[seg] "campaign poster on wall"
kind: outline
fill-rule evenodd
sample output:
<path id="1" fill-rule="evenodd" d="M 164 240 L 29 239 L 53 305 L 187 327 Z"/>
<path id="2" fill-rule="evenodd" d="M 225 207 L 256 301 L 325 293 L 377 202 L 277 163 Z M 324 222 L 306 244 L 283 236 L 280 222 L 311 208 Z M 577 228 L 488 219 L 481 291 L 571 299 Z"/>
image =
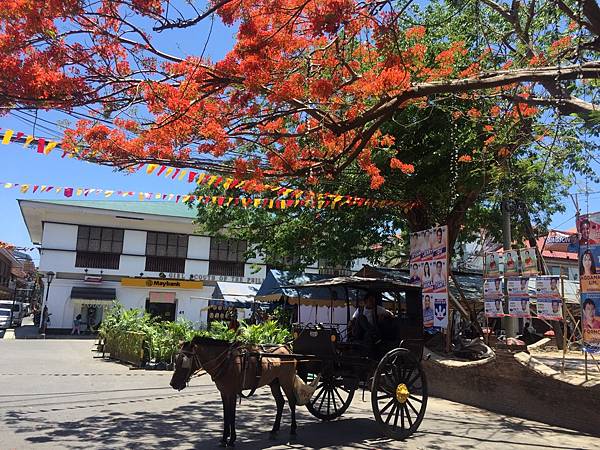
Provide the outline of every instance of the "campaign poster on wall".
<path id="1" fill-rule="evenodd" d="M 519 250 L 506 250 L 503 255 L 504 259 L 504 277 L 514 277 L 519 275 Z"/>
<path id="2" fill-rule="evenodd" d="M 509 296 L 517 296 L 517 297 L 530 295 L 528 290 L 529 282 L 529 277 L 512 277 L 507 279 L 507 290 Z"/>
<path id="3" fill-rule="evenodd" d="M 519 261 L 521 261 L 521 271 L 523 275 L 536 275 L 538 272 L 537 256 L 535 248 L 527 248 L 519 250 Z"/>
<path id="4" fill-rule="evenodd" d="M 600 244 L 590 244 L 588 245 L 581 245 L 579 257 L 581 292 L 600 292 Z"/>
<path id="5" fill-rule="evenodd" d="M 583 340 L 586 346 L 586 350 L 592 352 L 600 352 L 600 294 L 596 293 L 581 293 L 582 319 Z"/>
<path id="6" fill-rule="evenodd" d="M 537 305 L 537 317 L 548 320 L 562 320 L 563 317 L 562 312 L 562 299 L 559 297 L 540 297 L 538 296 L 536 300 Z"/>
<path id="7" fill-rule="evenodd" d="M 577 229 L 579 233 L 579 246 L 597 245 L 600 244 L 600 213 L 593 213 L 579 216 L 577 223 Z"/>
<path id="8" fill-rule="evenodd" d="M 502 278 L 489 278 L 484 280 L 484 298 L 491 298 L 502 297 L 503 293 L 502 282 Z"/>
<path id="9" fill-rule="evenodd" d="M 504 317 L 505 315 L 503 307 L 503 300 L 501 296 L 496 298 L 484 298 L 484 313 L 486 317 L 491 318 L 495 318 Z"/>
<path id="10" fill-rule="evenodd" d="M 446 328 L 448 321 L 448 269 L 447 265 L 448 253 L 448 242 L 447 226 L 442 226 L 410 234 L 410 262 L 411 282 L 421 285 L 423 289 L 423 313 L 424 329 L 429 330 L 436 328 Z"/>
<path id="11" fill-rule="evenodd" d="M 514 317 L 523 318 L 527 318 L 531 317 L 530 308 L 530 300 L 528 296 L 521 297 L 509 297 L 509 315 Z"/>
<path id="12" fill-rule="evenodd" d="M 500 265 L 502 261 L 502 255 L 496 252 L 491 252 L 489 253 L 485 253 L 484 258 L 484 276 L 492 278 L 499 277 L 500 275 Z"/>

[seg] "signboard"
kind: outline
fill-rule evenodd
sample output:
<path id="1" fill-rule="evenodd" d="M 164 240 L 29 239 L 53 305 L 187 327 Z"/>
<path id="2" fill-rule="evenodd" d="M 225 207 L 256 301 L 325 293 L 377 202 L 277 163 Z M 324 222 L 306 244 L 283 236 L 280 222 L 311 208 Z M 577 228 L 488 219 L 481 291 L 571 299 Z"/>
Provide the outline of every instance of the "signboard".
<path id="1" fill-rule="evenodd" d="M 536 279 L 536 295 L 539 297 L 556 297 L 560 298 L 561 294 L 559 288 L 560 277 L 556 276 L 538 276 Z"/>
<path id="2" fill-rule="evenodd" d="M 492 252 L 490 253 L 486 253 L 484 257 L 484 276 L 492 278 L 499 277 L 500 275 L 500 265 L 502 261 L 502 255 L 496 252 Z"/>
<path id="3" fill-rule="evenodd" d="M 551 320 L 562 320 L 563 317 L 562 312 L 562 299 L 559 297 L 537 297 L 537 316 L 544 319 Z"/>
<path id="4" fill-rule="evenodd" d="M 502 284 L 502 278 L 490 278 L 484 280 L 484 298 L 493 298 L 502 297 L 503 293 Z"/>
<path id="5" fill-rule="evenodd" d="M 140 287 L 156 289 L 202 289 L 205 284 L 201 281 L 193 281 L 179 280 L 146 278 L 121 278 L 121 286 L 128 287 Z"/>
<path id="6" fill-rule="evenodd" d="M 578 250 L 578 235 L 575 233 L 568 233 L 559 231 L 551 230 L 548 234 L 546 238 L 544 246 L 544 250 L 554 251 L 561 252 L 567 252 L 576 253 Z"/>
<path id="7" fill-rule="evenodd" d="M 448 237 L 447 226 L 442 226 L 410 234 L 410 279 L 412 283 L 418 284 L 423 287 L 423 313 L 424 329 L 429 330 L 436 328 L 446 328 L 448 324 L 448 269 L 447 265 L 448 253 Z"/>
<path id="8" fill-rule="evenodd" d="M 485 316 L 489 318 L 493 318 L 504 317 L 505 315 L 503 308 L 503 304 L 502 297 L 495 298 L 486 298 L 484 302 L 484 310 Z"/>
<path id="9" fill-rule="evenodd" d="M 492 278 L 484 279 L 484 313 L 486 317 L 490 318 L 505 317 L 503 302 L 503 292 L 502 279 L 498 277 L 496 278 Z"/>

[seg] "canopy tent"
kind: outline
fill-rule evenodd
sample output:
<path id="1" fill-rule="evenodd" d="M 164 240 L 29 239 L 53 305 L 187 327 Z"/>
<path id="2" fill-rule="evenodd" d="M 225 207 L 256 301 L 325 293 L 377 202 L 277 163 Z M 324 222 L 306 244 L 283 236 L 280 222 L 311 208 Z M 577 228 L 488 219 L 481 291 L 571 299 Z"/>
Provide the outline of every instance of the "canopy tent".
<path id="1" fill-rule="evenodd" d="M 330 289 L 326 287 L 318 287 L 297 289 L 296 286 L 300 286 L 308 283 L 331 278 L 331 276 L 311 273 L 299 273 L 272 269 L 267 272 L 266 277 L 256 296 L 256 301 L 274 302 L 285 301 L 291 305 L 297 305 L 299 301 L 300 304 L 308 306 L 328 306 L 343 307 L 346 303 L 346 290 L 342 287 L 334 287 Z M 351 299 L 354 293 L 349 293 Z"/>
<path id="2" fill-rule="evenodd" d="M 239 308 L 252 308 L 257 292 L 259 291 L 260 285 L 256 284 L 226 282 L 218 281 L 213 293 L 212 298 L 209 302 L 209 305 L 225 306 Z"/>

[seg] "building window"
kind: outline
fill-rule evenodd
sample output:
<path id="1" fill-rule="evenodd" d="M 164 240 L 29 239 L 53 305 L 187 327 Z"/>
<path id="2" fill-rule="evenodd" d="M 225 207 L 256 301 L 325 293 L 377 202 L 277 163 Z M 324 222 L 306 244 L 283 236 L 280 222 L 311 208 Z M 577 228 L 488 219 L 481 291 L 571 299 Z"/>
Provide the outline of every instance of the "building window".
<path id="1" fill-rule="evenodd" d="M 210 248 L 209 275 L 233 276 L 244 277 L 245 255 L 247 249 L 247 245 L 246 241 L 233 239 L 229 239 L 211 238 Z"/>
<path id="2" fill-rule="evenodd" d="M 120 254 L 122 253 L 124 229 L 120 229 L 86 226 L 78 226 L 77 244 L 76 248 L 77 252 L 75 267 L 107 269 L 119 269 Z"/>
<path id="3" fill-rule="evenodd" d="M 330 261 L 326 260 L 319 260 L 319 274 L 324 275 L 328 275 L 337 277 L 342 276 L 351 276 L 353 273 L 351 269 L 352 265 L 352 261 L 348 261 L 343 264 L 335 264 Z"/>
<path id="4" fill-rule="evenodd" d="M 146 263 L 145 270 L 153 272 L 185 273 L 185 261 L 187 256 L 188 242 L 189 238 L 188 235 L 152 232 L 148 232 L 146 246 Z"/>

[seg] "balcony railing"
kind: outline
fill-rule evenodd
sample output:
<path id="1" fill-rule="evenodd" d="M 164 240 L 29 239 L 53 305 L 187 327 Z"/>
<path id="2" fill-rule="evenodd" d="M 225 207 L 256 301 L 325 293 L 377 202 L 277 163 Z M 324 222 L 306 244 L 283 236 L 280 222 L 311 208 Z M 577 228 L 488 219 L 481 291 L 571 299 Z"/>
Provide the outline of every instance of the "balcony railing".
<path id="1" fill-rule="evenodd" d="M 75 265 L 76 267 L 87 268 L 110 269 L 119 270 L 120 254 L 108 253 L 80 252 L 77 252 Z"/>
<path id="2" fill-rule="evenodd" d="M 152 272 L 175 273 L 185 273 L 185 258 L 162 257 L 154 256 L 146 256 L 145 270 Z"/>
<path id="3" fill-rule="evenodd" d="M 243 262 L 212 261 L 209 261 L 209 275 L 231 276 L 242 277 L 244 276 L 244 269 L 245 263 Z"/>

